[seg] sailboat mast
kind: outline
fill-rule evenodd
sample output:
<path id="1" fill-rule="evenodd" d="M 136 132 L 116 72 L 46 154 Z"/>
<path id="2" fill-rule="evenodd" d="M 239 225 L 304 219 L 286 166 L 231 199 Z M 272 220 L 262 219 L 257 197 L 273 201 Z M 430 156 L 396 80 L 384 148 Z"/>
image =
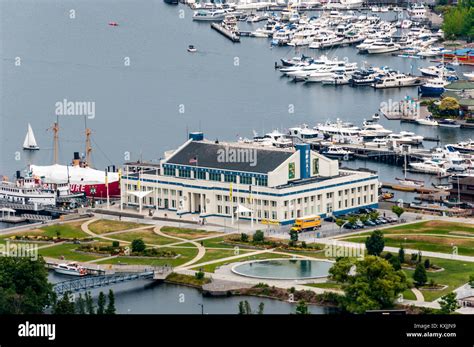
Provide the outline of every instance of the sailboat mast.
<path id="1" fill-rule="evenodd" d="M 86 147 L 85 151 L 86 155 L 86 165 L 89 166 L 91 162 L 91 154 L 92 150 L 91 141 L 90 135 L 91 137 L 91 129 L 87 127 L 87 121 L 85 116 L 84 120 L 85 122 L 85 126 L 86 144 L 85 142 Z"/>
<path id="2" fill-rule="evenodd" d="M 53 125 L 52 129 L 54 134 L 54 141 L 53 145 L 54 149 L 54 164 L 58 164 L 58 142 L 59 136 L 58 138 L 59 126 L 58 121 L 56 121 Z"/>

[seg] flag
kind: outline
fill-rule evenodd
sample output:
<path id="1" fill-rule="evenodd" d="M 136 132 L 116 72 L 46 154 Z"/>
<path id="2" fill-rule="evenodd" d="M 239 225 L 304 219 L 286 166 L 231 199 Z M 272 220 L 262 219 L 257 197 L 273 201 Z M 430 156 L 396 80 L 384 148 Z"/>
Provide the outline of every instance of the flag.
<path id="1" fill-rule="evenodd" d="M 229 194 L 230 198 L 232 199 L 233 188 L 232 187 L 232 183 L 230 183 Z"/>
<path id="2" fill-rule="evenodd" d="M 105 170 L 105 184 L 107 187 L 108 183 L 108 170 Z"/>
<path id="3" fill-rule="evenodd" d="M 195 158 L 191 158 L 189 161 L 190 164 L 197 164 L 198 160 L 197 161 L 197 157 L 193 157 Z"/>

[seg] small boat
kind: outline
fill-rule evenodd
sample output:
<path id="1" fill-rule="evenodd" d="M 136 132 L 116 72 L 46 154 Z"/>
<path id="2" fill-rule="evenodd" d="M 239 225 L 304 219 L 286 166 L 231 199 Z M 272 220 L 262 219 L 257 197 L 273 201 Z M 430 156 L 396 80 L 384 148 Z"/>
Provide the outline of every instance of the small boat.
<path id="1" fill-rule="evenodd" d="M 438 121 L 438 125 L 441 127 L 456 128 L 460 128 L 461 126 L 461 125 L 457 123 L 454 119 L 445 119 Z"/>
<path id="2" fill-rule="evenodd" d="M 449 190 L 453 189 L 453 184 L 449 183 L 445 184 L 436 184 L 432 183 L 432 186 L 437 189 L 445 191 L 449 191 Z"/>
<path id="3" fill-rule="evenodd" d="M 408 187 L 419 188 L 424 186 L 424 181 L 406 178 L 396 178 L 400 185 Z"/>
<path id="4" fill-rule="evenodd" d="M 343 74 L 334 74 L 333 76 L 324 78 L 321 79 L 321 83 L 324 85 L 333 85 L 337 86 L 338 85 L 342 85 L 349 84 L 349 78 L 347 75 Z"/>
<path id="5" fill-rule="evenodd" d="M 118 26 L 120 25 L 116 22 L 112 21 L 107 24 L 110 26 Z"/>
<path id="6" fill-rule="evenodd" d="M 39 150 L 39 146 L 37 144 L 31 125 L 28 122 L 28 128 L 23 145 L 23 149 L 26 150 Z"/>
<path id="7" fill-rule="evenodd" d="M 380 199 L 387 200 L 392 199 L 394 196 L 394 194 L 390 192 L 386 192 L 382 193 L 380 197 L 382 198 Z"/>
<path id="8" fill-rule="evenodd" d="M 354 153 L 348 150 L 335 146 L 331 146 L 322 154 L 328 157 L 340 159 L 345 160 L 349 160 L 353 157 Z"/>
<path id="9" fill-rule="evenodd" d="M 465 73 L 463 74 L 468 80 L 473 81 L 474 81 L 474 73 Z"/>
<path id="10" fill-rule="evenodd" d="M 439 125 L 438 122 L 431 117 L 430 116 L 426 118 L 422 118 L 416 119 L 416 123 L 417 123 L 421 125 L 433 126 L 437 126 Z"/>
<path id="11" fill-rule="evenodd" d="M 192 53 L 197 52 L 197 50 L 193 45 L 189 45 L 187 49 L 187 51 Z"/>
<path id="12" fill-rule="evenodd" d="M 87 271 L 86 269 L 75 262 L 73 262 L 68 264 L 64 263 L 58 264 L 54 266 L 54 271 L 58 273 L 67 275 L 76 276 L 83 276 L 87 275 Z"/>
<path id="13" fill-rule="evenodd" d="M 439 96 L 445 92 L 445 87 L 450 83 L 446 81 L 441 77 L 435 77 L 437 78 L 428 79 L 427 82 L 419 87 L 419 93 L 423 96 Z"/>

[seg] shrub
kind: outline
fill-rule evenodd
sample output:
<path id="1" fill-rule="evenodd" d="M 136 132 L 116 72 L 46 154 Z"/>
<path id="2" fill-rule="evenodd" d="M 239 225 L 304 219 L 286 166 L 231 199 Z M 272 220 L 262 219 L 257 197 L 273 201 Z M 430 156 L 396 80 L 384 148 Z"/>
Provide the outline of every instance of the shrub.
<path id="1" fill-rule="evenodd" d="M 195 277 L 197 280 L 201 280 L 204 279 L 205 275 L 205 273 L 200 270 L 199 271 L 195 273 Z"/>
<path id="2" fill-rule="evenodd" d="M 241 233 L 240 237 L 240 241 L 244 242 L 248 242 L 249 240 L 249 236 L 245 233 Z"/>
<path id="3" fill-rule="evenodd" d="M 259 243 L 264 242 L 265 239 L 263 231 L 259 230 L 258 230 L 254 233 L 253 237 L 253 241 Z"/>

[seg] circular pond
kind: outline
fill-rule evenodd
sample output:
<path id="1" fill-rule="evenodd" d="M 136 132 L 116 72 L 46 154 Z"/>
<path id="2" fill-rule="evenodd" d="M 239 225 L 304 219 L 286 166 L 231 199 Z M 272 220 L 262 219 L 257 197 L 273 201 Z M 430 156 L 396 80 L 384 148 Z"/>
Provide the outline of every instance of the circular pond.
<path id="1" fill-rule="evenodd" d="M 232 269 L 233 272 L 239 275 L 255 278 L 284 280 L 293 280 L 310 279 L 327 277 L 329 269 L 332 267 L 333 263 L 329 261 L 321 260 L 291 259 L 273 259 L 269 260 L 265 260 L 251 261 L 236 265 Z"/>

